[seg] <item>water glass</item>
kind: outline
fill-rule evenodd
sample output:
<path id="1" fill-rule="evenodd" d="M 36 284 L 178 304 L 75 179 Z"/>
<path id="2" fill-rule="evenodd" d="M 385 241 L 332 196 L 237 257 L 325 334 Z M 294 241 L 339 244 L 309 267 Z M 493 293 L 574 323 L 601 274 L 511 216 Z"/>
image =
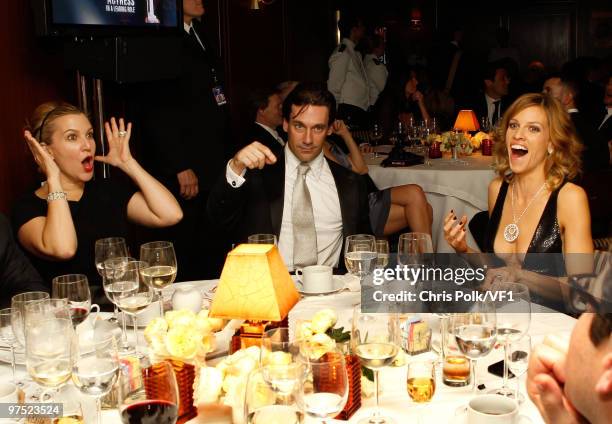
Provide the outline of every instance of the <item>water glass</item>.
<path id="1" fill-rule="evenodd" d="M 277 245 L 277 239 L 276 235 L 272 234 L 254 234 L 249 236 L 247 240 L 249 244 L 272 244 Z"/>
<path id="2" fill-rule="evenodd" d="M 373 271 L 377 258 L 375 243 L 375 239 L 374 235 L 360 234 L 348 236 L 346 239 L 344 248 L 345 264 L 349 272 L 354 275 L 358 276 L 361 280 Z"/>
<path id="3" fill-rule="evenodd" d="M 531 352 L 531 337 L 528 335 L 524 335 L 521 339 L 510 341 L 507 352 L 507 359 L 509 368 L 516 377 L 516 390 L 514 396 L 518 403 L 522 403 L 524 401 L 524 397 L 520 392 L 520 377 L 527 371 Z"/>

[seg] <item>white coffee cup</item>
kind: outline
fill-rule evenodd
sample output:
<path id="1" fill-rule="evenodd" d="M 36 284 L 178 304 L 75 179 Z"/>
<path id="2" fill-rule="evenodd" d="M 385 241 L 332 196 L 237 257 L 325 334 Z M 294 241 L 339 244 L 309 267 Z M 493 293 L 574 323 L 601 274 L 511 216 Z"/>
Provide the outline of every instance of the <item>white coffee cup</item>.
<path id="1" fill-rule="evenodd" d="M 0 382 L 0 403 L 16 403 L 18 400 L 18 390 L 15 384 L 8 382 Z"/>
<path id="2" fill-rule="evenodd" d="M 302 291 L 306 293 L 323 293 L 333 291 L 333 276 L 332 267 L 323 265 L 311 265 L 313 266 L 308 266 L 302 269 L 299 268 L 295 270 L 295 274 L 302 285 Z"/>
<path id="3" fill-rule="evenodd" d="M 518 424 L 522 422 L 527 423 L 531 421 L 528 418 L 519 414 L 519 408 L 516 401 L 501 395 L 491 394 L 487 394 L 474 397 L 469 402 L 467 408 L 467 424 Z"/>

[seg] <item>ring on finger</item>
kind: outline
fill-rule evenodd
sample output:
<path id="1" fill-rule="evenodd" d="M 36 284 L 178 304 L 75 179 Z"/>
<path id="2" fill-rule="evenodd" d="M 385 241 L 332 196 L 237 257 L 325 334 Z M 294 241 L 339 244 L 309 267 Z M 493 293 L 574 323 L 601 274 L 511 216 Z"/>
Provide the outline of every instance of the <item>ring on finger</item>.
<path id="1" fill-rule="evenodd" d="M 126 131 L 122 130 L 121 129 L 118 133 L 119 137 L 125 137 L 127 133 Z"/>

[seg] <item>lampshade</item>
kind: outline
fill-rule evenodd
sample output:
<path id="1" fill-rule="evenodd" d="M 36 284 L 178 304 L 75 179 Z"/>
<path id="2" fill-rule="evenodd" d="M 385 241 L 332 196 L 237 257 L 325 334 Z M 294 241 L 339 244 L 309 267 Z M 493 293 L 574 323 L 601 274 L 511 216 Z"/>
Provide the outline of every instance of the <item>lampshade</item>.
<path id="1" fill-rule="evenodd" d="M 475 114 L 472 110 L 460 110 L 460 111 L 455 122 L 454 129 L 462 131 L 475 131 L 479 130 L 479 123 Z"/>
<path id="2" fill-rule="evenodd" d="M 241 244 L 228 254 L 211 307 L 210 316 L 227 319 L 241 319 L 257 321 L 281 321 L 286 317 L 291 309 L 299 300 L 299 294 L 276 246 L 271 244 Z"/>

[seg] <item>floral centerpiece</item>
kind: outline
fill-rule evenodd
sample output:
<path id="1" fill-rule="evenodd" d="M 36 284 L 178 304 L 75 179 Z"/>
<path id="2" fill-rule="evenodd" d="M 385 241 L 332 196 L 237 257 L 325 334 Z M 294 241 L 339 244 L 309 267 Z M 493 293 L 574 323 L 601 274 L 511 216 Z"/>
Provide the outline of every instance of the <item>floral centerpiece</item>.
<path id="1" fill-rule="evenodd" d="M 480 131 L 473 135 L 470 140 L 474 150 L 476 150 L 480 148 L 483 140 L 491 138 L 489 134 L 485 132 L 481 131 Z"/>
<path id="2" fill-rule="evenodd" d="M 205 363 L 206 354 L 215 349 L 215 337 L 214 332 L 223 328 L 224 324 L 223 320 L 208 317 L 208 310 L 203 310 L 196 314 L 190 310 L 183 309 L 176 311 L 168 311 L 163 318 L 159 317 L 153 319 L 147 326 L 144 332 L 145 338 L 150 348 L 150 355 L 153 362 L 167 361 L 173 366 L 179 390 L 179 409 L 178 414 L 180 418 L 187 419 L 196 416 L 193 399 L 193 386 L 197 372 L 196 365 Z"/>

